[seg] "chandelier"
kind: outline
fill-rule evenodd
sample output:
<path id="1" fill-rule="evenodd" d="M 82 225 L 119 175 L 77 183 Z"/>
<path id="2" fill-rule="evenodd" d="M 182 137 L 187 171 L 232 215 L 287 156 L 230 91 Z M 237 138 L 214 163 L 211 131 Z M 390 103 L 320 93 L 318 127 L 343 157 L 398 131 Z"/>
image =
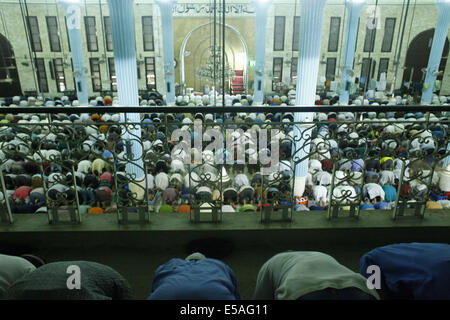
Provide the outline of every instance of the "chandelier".
<path id="1" fill-rule="evenodd" d="M 210 54 L 206 63 L 200 67 L 196 73 L 195 72 L 196 77 L 203 81 L 207 81 L 222 80 L 224 77 L 226 82 L 235 75 L 234 71 L 230 67 L 227 61 L 225 61 L 225 69 L 222 62 L 222 55 L 220 47 L 211 46 L 209 49 Z"/>

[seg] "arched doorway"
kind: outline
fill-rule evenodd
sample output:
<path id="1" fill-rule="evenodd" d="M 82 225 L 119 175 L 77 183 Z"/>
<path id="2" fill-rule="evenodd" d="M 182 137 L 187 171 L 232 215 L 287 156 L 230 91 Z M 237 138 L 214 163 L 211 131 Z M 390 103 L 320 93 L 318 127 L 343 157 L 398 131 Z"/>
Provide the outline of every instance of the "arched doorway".
<path id="1" fill-rule="evenodd" d="M 435 29 L 429 29 L 417 35 L 412 41 L 409 46 L 405 62 L 405 70 L 404 70 L 402 83 L 411 81 L 411 83 L 420 82 L 425 78 L 422 69 L 427 67 L 431 49 Z M 446 39 L 441 61 L 439 71 L 444 71 L 446 66 L 449 49 L 449 40 Z M 442 76 L 438 76 L 437 79 L 442 81 Z"/>
<path id="2" fill-rule="evenodd" d="M 189 32 L 184 39 L 180 49 L 180 84 L 199 90 L 203 83 L 199 80 L 196 80 L 194 74 L 197 68 L 209 56 L 205 53 L 205 49 L 210 48 L 210 36 L 209 31 L 213 22 L 207 22 L 196 27 Z M 236 77 L 241 79 L 234 79 L 230 80 L 241 80 L 243 92 L 247 90 L 247 67 L 248 47 L 241 33 L 233 26 L 225 24 L 225 28 L 232 32 L 227 32 L 225 44 L 225 58 L 236 73 Z M 193 34 L 196 41 L 188 42 Z"/>
<path id="3" fill-rule="evenodd" d="M 0 34 L 0 97 L 12 96 L 17 95 L 21 95 L 21 88 L 13 49 L 10 43 L 7 38 Z"/>

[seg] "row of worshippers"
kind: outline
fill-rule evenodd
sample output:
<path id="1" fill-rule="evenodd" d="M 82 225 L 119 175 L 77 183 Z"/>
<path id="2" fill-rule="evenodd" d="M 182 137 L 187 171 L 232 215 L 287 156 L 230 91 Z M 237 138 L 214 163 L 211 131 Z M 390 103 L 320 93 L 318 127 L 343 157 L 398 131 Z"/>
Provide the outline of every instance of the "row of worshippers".
<path id="1" fill-rule="evenodd" d="M 147 113 L 142 116 L 142 146 L 149 160 L 145 185 L 137 188 L 126 183 L 126 147 L 120 136 L 120 127 L 116 125 L 120 118 L 119 114 L 52 114 L 52 121 L 69 125 L 52 132 L 44 125 L 49 122 L 45 114 L 6 114 L 0 122 L 1 149 L 0 155 L 6 174 L 5 178 L 7 193 L 15 213 L 45 212 L 46 199 L 42 176 L 47 183 L 48 199 L 70 202 L 77 198 L 83 212 L 100 213 L 113 210 L 120 198 L 126 199 L 131 192 L 143 193 L 147 189 L 148 202 L 162 212 L 190 212 L 189 203 L 194 199 L 208 206 L 211 201 L 222 201 L 223 212 L 251 211 L 270 204 L 294 205 L 296 210 L 322 210 L 327 208 L 330 197 L 333 163 L 332 159 L 338 159 L 335 175 L 335 185 L 332 197 L 346 204 L 354 202 L 362 192 L 362 209 L 391 209 L 401 185 L 400 196 L 417 200 L 428 191 L 427 184 L 419 179 L 409 179 L 411 159 L 423 157 L 422 150 L 431 156 L 426 161 L 432 161 L 446 150 L 444 146 L 447 127 L 445 115 L 430 115 L 431 126 L 426 127 L 424 113 L 395 112 L 369 112 L 361 115 L 369 124 L 341 124 L 340 121 L 355 120 L 356 113 L 316 113 L 317 124 L 313 132 L 312 146 L 304 196 L 292 201 L 292 163 L 293 113 L 249 113 L 239 112 L 220 114 L 169 114 Z M 170 138 L 173 131 L 180 128 L 191 131 L 191 142 L 197 138 L 192 126 L 200 120 L 206 127 L 220 129 L 223 124 L 230 129 L 243 129 L 244 135 L 233 133 L 234 145 L 244 144 L 247 157 L 255 153 L 249 130 L 278 129 L 276 136 L 280 141 L 280 162 L 276 172 L 268 176 L 260 175 L 261 166 L 249 164 L 248 157 L 244 165 L 236 162 L 221 169 L 214 167 L 214 163 L 185 165 L 169 154 L 175 143 Z M 448 207 L 449 178 L 447 169 L 440 173 L 436 172 L 432 177 L 429 208 Z M 69 165 L 64 165 L 69 159 L 77 160 L 74 178 Z M 210 138 L 204 130 L 203 139 L 205 148 Z M 115 191 L 115 180 L 122 181 L 120 189 Z M 77 194 L 68 186 L 77 184 Z M 8 123 L 16 123 L 17 127 L 9 127 Z M 31 130 L 29 124 L 40 125 Z M 271 153 L 271 146 L 267 145 L 267 154 Z M 193 147 L 192 153 L 202 153 Z M 402 167 L 406 167 L 401 182 Z M 88 124 L 93 126 L 83 127 L 77 124 Z M 203 162 L 207 154 L 203 151 Z M 412 140 L 408 147 L 407 140 Z M 42 161 L 42 168 L 37 164 Z"/>
<path id="2" fill-rule="evenodd" d="M 381 299 L 422 300 L 450 300 L 450 276 L 448 272 L 450 260 L 450 245 L 438 243 L 401 243 L 378 247 L 364 254 L 360 260 L 359 273 L 355 272 L 339 262 L 333 257 L 322 252 L 312 251 L 288 251 L 277 254 L 265 262 L 259 270 L 253 295 L 254 300 L 377 300 Z M 87 261 L 66 261 L 47 263 L 41 258 L 30 255 L 20 257 L 0 254 L 0 299 L 23 300 L 33 299 L 64 300 L 117 300 L 134 299 L 130 284 L 120 273 L 108 266 L 99 263 Z M 148 300 L 241 300 L 237 277 L 231 267 L 217 259 L 205 257 L 202 253 L 196 252 L 183 259 L 175 258 L 159 266 L 154 272 Z M 81 277 L 79 284 L 68 281 L 68 271 L 73 272 L 75 266 Z M 72 283 L 81 290 L 73 290 L 67 286 Z"/>
<path id="3" fill-rule="evenodd" d="M 228 106 L 252 106 L 254 99 L 252 95 L 246 94 L 218 94 L 215 90 L 208 94 L 198 94 L 180 95 L 175 98 L 175 105 L 182 106 L 211 106 L 215 105 L 219 106 L 223 105 Z M 347 105 L 352 106 L 361 106 L 365 105 L 380 106 L 409 105 L 416 105 L 421 103 L 420 99 L 410 94 L 396 95 L 388 94 L 382 91 L 373 92 L 370 90 L 364 94 L 352 94 Z M 18 106 L 22 107 L 31 106 L 79 106 L 80 102 L 75 97 L 59 96 L 53 98 L 40 96 L 36 97 L 32 96 L 15 96 L 0 98 L 0 106 Z M 283 92 L 268 94 L 264 97 L 263 105 L 270 106 L 282 106 L 295 105 L 296 92 L 292 89 Z M 140 106 L 161 106 L 166 105 L 166 96 L 154 91 L 143 94 L 138 97 Z M 98 96 L 93 96 L 89 98 L 88 106 L 120 106 L 119 99 L 116 92 L 114 95 Z M 316 95 L 314 104 L 321 106 L 331 106 L 340 105 L 339 100 L 339 96 L 336 92 L 328 91 Z M 433 94 L 431 104 L 436 105 L 446 105 L 450 103 L 450 98 L 446 96 Z"/>
<path id="4" fill-rule="evenodd" d="M 232 170 L 236 172 L 234 184 L 227 190 L 231 180 L 224 167 L 220 175 L 214 165 L 192 166 L 188 178 L 186 168 L 180 160 L 163 157 L 150 167 L 147 184 L 153 205 L 156 194 L 165 201 L 164 211 L 175 211 L 166 205 L 172 202 L 181 194 L 181 199 L 188 200 L 192 192 L 190 187 L 195 188 L 199 185 L 199 175 L 209 173 L 209 184 L 217 182 L 217 175 L 222 176 L 222 186 L 226 188 L 222 199 L 225 203 L 224 211 L 234 211 L 237 202 L 244 206 L 250 205 L 246 211 L 254 207 L 252 203 L 258 203 L 261 197 L 261 192 L 255 192 L 255 186 L 266 184 L 258 172 L 249 178 L 249 172 L 244 173 L 245 165 L 234 165 L 241 170 Z M 395 201 L 397 187 L 403 161 L 389 157 L 379 159 L 372 159 L 365 164 L 361 158 L 349 160 L 343 157 L 339 162 L 339 169 L 336 173 L 336 178 L 344 181 L 342 185 L 335 185 L 334 196 L 339 198 L 341 193 L 351 192 L 349 198 L 355 198 L 360 191 L 358 187 L 362 181 L 366 182 L 362 189 L 365 201 L 363 208 L 390 209 L 390 203 Z M 15 161 L 8 159 L 4 165 L 7 172 L 6 185 L 10 195 L 19 206 L 17 212 L 28 210 L 30 205 L 41 206 L 45 200 L 39 168 L 34 162 Z M 76 179 L 82 206 L 98 202 L 110 204 L 113 196 L 112 187 L 114 181 L 107 162 L 98 158 L 93 161 L 83 159 L 77 164 Z M 306 196 L 312 200 L 308 207 L 317 211 L 326 206 L 331 179 L 332 163 L 326 155 L 322 161 L 310 159 Z M 75 196 L 63 182 L 62 175 L 69 185 L 73 179 L 70 173 L 65 176 L 61 165 L 44 163 L 43 167 L 49 182 L 49 195 L 54 201 L 58 193 L 67 192 L 66 200 L 73 200 Z M 279 179 L 274 179 L 274 173 L 268 179 L 271 185 L 265 194 L 289 193 L 289 184 Z M 207 201 L 220 199 L 220 192 L 207 186 L 200 186 L 196 192 L 200 198 Z M 313 139 L 313 145 L 318 144 L 319 149 L 326 145 L 331 148 L 325 153 L 334 152 L 336 141 L 330 138 L 325 144 L 323 138 Z M 37 161 L 48 150 L 47 158 L 62 154 L 56 149 L 45 150 L 41 150 L 33 155 Z M 282 160 L 278 176 L 289 177 L 290 163 Z M 440 190 L 433 192 L 434 200 L 441 201 L 442 207 L 447 204 L 445 195 Z M 94 152 L 107 159 L 112 157 L 110 150 L 96 150 L 94 145 Z M 94 141 L 87 140 L 83 145 L 84 152 L 90 152 Z M 417 144 L 415 149 L 424 149 L 434 143 L 427 142 Z M 415 188 L 422 192 L 426 191 L 423 184 L 412 181 Z M 401 195 L 406 196 L 411 186 L 404 182 Z M 158 139 L 153 145 L 156 152 L 163 142 Z M 300 210 L 305 210 L 304 199 L 296 208 Z M 281 154 L 289 158 L 289 147 Z M 404 180 L 408 178 L 409 167 L 404 174 Z M 351 172 L 351 179 L 345 179 L 346 173 Z M 323 149 L 315 155 L 323 156 Z M 19 207 L 23 202 L 28 202 L 25 207 Z M 366 167 L 365 177 L 360 173 Z M 349 136 L 358 138 L 353 131 Z M 124 177 L 125 173 L 119 171 L 118 175 Z M 408 154 L 404 149 L 398 153 Z M 434 176 L 433 185 L 438 184 Z M 161 138 L 164 133 L 157 131 Z M 19 142 L 20 149 L 25 146 Z M 3 161 L 6 156 L 2 150 Z M 14 139 L 7 144 L 14 144 Z M 372 207 L 371 201 L 377 202 Z M 348 147 L 342 147 L 349 152 Z M 254 198 L 255 193 L 260 198 Z M 95 130 L 91 134 L 98 134 Z M 282 143 L 282 147 L 289 145 Z M 122 171 L 125 163 L 122 163 Z"/>

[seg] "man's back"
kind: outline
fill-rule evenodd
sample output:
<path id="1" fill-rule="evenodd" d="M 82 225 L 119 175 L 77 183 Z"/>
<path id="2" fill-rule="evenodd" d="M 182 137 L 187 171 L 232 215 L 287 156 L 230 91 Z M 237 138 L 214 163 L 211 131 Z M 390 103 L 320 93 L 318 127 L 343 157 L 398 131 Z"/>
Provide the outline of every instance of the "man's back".
<path id="1" fill-rule="evenodd" d="M 199 260 L 185 260 L 176 258 L 160 266 L 156 271 L 153 279 L 151 293 L 147 300 L 230 300 L 241 299 L 237 287 L 237 281 L 234 272 L 226 265 L 219 260 L 206 258 Z"/>
<path id="2" fill-rule="evenodd" d="M 382 276 L 381 289 L 386 291 L 391 298 L 402 299 L 450 299 L 450 245 L 446 244 L 426 243 L 402 243 L 375 248 L 375 249 L 365 254 L 360 261 L 360 271 L 363 276 L 370 276 L 365 273 L 369 265 L 375 265 L 379 266 Z"/>
<path id="3" fill-rule="evenodd" d="M 8 298 L 16 300 L 33 300 L 37 299 L 58 300 L 111 300 L 132 299 L 131 290 L 127 281 L 117 272 L 113 269 L 107 266 L 98 263 L 85 261 L 65 261 L 50 263 L 42 266 L 15 283 L 10 289 L 8 293 Z M 68 266 L 79 266 L 80 288 L 69 289 L 67 284 L 70 276 L 76 274 Z"/>
<path id="4" fill-rule="evenodd" d="M 9 288 L 17 281 L 29 273 L 34 271 L 36 269 L 35 266 L 26 260 L 20 257 L 13 256 L 0 254 L 0 300 L 6 298 L 6 294 Z"/>
<path id="5" fill-rule="evenodd" d="M 357 288 L 377 298 L 378 298 L 376 291 L 367 289 L 366 279 L 337 262 L 334 258 L 324 253 L 311 251 L 294 251 L 277 254 L 267 261 L 262 267 L 258 275 L 257 282 L 253 298 L 258 299 L 294 300 L 310 293 L 322 290 L 327 288 L 342 289 L 353 287 Z"/>

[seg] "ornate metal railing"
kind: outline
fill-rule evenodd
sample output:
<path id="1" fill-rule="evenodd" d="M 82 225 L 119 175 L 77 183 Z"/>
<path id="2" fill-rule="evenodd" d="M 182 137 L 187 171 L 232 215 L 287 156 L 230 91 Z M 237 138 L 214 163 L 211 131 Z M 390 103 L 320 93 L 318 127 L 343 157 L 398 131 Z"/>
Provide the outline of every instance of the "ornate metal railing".
<path id="1" fill-rule="evenodd" d="M 317 201 L 317 206 L 326 209 L 328 220 L 342 216 L 359 217 L 366 198 L 378 201 L 377 196 L 383 193 L 390 203 L 384 204 L 394 220 L 409 213 L 420 218 L 424 217 L 429 198 L 445 198 L 439 178 L 447 173 L 442 168 L 450 154 L 447 112 L 450 106 L 340 107 L 276 107 L 127 107 L 0 108 L 0 114 L 15 114 L 18 122 L 0 121 L 1 166 L 0 175 L 2 201 L 0 221 L 13 224 L 13 213 L 37 210 L 47 214 L 50 223 L 81 223 L 86 206 L 97 206 L 117 215 L 119 223 L 148 223 L 152 214 L 184 204 L 184 212 L 189 213 L 190 221 L 196 223 L 204 221 L 220 223 L 225 213 L 242 207 L 259 212 L 261 222 L 292 221 L 293 212 L 305 208 L 306 201 Z M 309 163 L 304 198 L 294 198 L 294 184 L 306 159 Z M 294 112 L 321 112 L 319 121 L 294 123 Z M 362 116 L 368 112 L 404 114 L 403 120 L 381 118 L 374 120 Z M 141 113 L 141 123 L 130 123 L 112 115 L 119 113 Z M 22 193 L 21 186 L 32 187 L 34 191 L 24 200 Z M 374 183 L 381 177 L 383 181 L 382 192 Z M 98 180 L 105 171 L 104 180 Z M 330 113 L 336 114 L 331 122 Z M 91 119 L 104 119 L 100 123 Z"/>

